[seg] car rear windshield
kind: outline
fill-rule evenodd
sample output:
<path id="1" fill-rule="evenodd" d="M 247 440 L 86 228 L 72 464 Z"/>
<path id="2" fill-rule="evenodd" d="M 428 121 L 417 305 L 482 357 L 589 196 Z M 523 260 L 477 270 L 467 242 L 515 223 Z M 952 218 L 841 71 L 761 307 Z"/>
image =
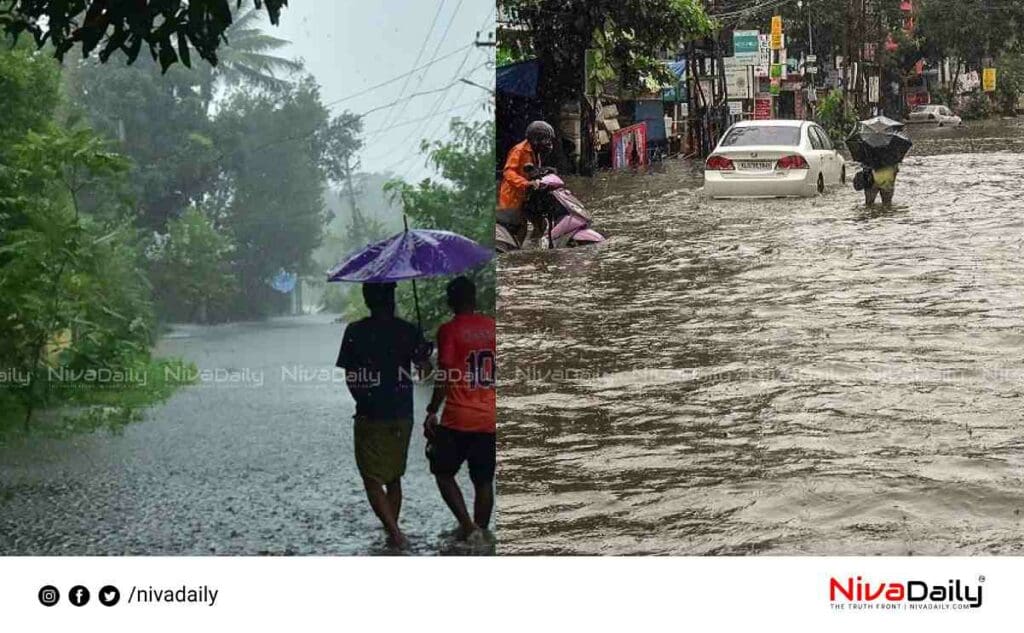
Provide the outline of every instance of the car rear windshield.
<path id="1" fill-rule="evenodd" d="M 748 146 L 763 145 L 796 146 L 800 144 L 800 128 L 796 126 L 746 126 L 733 128 L 722 141 L 722 146 Z"/>

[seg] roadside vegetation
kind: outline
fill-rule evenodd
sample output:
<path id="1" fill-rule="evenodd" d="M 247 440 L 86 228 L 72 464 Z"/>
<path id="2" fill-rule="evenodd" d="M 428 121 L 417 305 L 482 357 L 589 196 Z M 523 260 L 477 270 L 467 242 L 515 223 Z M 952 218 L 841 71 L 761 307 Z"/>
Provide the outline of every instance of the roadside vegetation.
<path id="1" fill-rule="evenodd" d="M 360 171 L 363 125 L 360 115 L 330 109 L 301 62 L 280 56 L 286 42 L 261 30 L 268 12 L 275 19 L 280 2 L 242 3 L 233 22 L 210 14 L 208 27 L 224 34 L 214 45 L 183 27 L 168 51 L 162 29 L 141 40 L 134 33 L 117 48 L 116 26 L 98 41 L 71 40 L 63 31 L 41 45 L 29 21 L 21 27 L 17 11 L 44 11 L 43 16 L 58 20 L 62 5 L 8 0 L 16 11 L 0 22 L 0 88 L 5 112 L 0 119 L 0 434 L 120 428 L 183 384 L 172 370 L 191 367 L 185 360 L 153 358 L 154 343 L 170 322 L 216 323 L 263 318 L 291 311 L 293 297 L 274 288 L 271 281 L 283 273 L 314 281 L 308 285 L 323 292 L 326 310 L 352 314 L 363 305 L 356 285 L 318 285 L 326 269 L 346 253 L 400 230 L 403 209 L 415 227 L 445 227 L 489 244 L 493 229 L 493 125 L 452 123 L 450 140 L 419 148 L 439 176 L 409 185 L 389 174 L 367 174 Z M 444 312 L 443 294 L 426 282 L 420 296 L 427 325 L 433 327 Z M 493 311 L 493 272 L 477 280 Z M 403 284 L 400 297 L 404 316 L 413 315 L 410 284 Z M 138 9 L 122 8 L 104 14 L 115 24 Z M 133 42 L 151 48 L 141 55 Z"/>

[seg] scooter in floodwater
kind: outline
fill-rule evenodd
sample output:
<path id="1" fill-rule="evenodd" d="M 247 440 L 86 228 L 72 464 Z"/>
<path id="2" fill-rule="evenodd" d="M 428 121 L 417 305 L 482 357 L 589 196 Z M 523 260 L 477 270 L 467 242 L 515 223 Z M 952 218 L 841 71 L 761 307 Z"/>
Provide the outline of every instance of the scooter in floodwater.
<path id="1" fill-rule="evenodd" d="M 541 188 L 529 194 L 524 210 L 528 215 L 533 214 L 546 219 L 547 231 L 544 240 L 548 248 L 572 247 L 595 244 L 605 241 L 605 237 L 591 228 L 591 218 L 581 202 L 567 189 L 564 182 L 551 167 L 540 170 L 532 170 L 533 174 L 540 177 Z M 499 222 L 495 224 L 495 243 L 498 254 L 522 249 L 523 244 L 509 228 Z M 531 173 L 531 167 L 527 166 L 527 172 Z"/>

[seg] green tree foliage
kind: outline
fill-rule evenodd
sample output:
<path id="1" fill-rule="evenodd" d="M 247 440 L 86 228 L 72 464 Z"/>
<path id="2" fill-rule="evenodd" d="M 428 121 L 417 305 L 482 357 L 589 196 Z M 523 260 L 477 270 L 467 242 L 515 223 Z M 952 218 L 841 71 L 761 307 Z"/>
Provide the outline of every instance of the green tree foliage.
<path id="1" fill-rule="evenodd" d="M 924 42 L 924 49 L 934 57 L 955 57 L 975 67 L 979 67 L 984 57 L 995 57 L 1004 51 L 1018 49 L 1024 44 L 1019 36 L 1024 26 L 1024 2 L 993 2 L 989 0 L 961 0 L 957 2 L 925 1 L 919 3 L 918 35 Z"/>
<path id="2" fill-rule="evenodd" d="M 495 127 L 493 121 L 469 123 L 456 119 L 451 122 L 451 140 L 446 142 L 422 143 L 421 148 L 438 174 L 439 178 L 427 178 L 416 184 L 394 181 L 385 188 L 400 200 L 412 227 L 452 230 L 489 247 L 493 247 L 494 225 L 494 177 Z M 424 328 L 430 332 L 450 317 L 444 294 L 445 279 L 432 279 L 418 283 Z M 495 268 L 492 262 L 473 271 L 470 275 L 477 285 L 479 308 L 493 315 L 495 306 Z M 402 315 L 409 319 L 415 316 L 411 284 L 399 284 L 399 304 Z"/>
<path id="3" fill-rule="evenodd" d="M 48 68 L 36 56 L 17 49 L 0 52 L 0 85 L 14 85 L 28 75 L 36 78 L 31 92 L 39 98 L 33 103 L 49 105 L 33 114 L 12 112 L 2 131 L 8 141 L 0 152 L 0 366 L 28 377 L 27 381 L 7 385 L 0 397 L 10 409 L 12 396 L 29 423 L 33 411 L 56 396 L 48 378 L 51 367 L 117 367 L 147 359 L 154 326 L 147 283 L 139 273 L 139 247 L 132 227 L 124 222 L 124 208 L 104 209 L 94 205 L 117 206 L 123 179 L 129 165 L 89 129 L 64 127 L 54 118 L 59 99 L 53 61 Z M 32 102 L 14 97 L 10 102 L 31 109 Z"/>
<path id="4" fill-rule="evenodd" d="M 230 98 L 216 120 L 217 143 L 223 152 L 220 198 L 226 202 L 220 220 L 230 230 L 236 247 L 235 271 L 238 276 L 240 293 L 234 308 L 234 316 L 254 316 L 266 313 L 284 300 L 268 287 L 268 280 L 280 269 L 305 274 L 316 272 L 311 255 L 321 241 L 326 218 L 323 197 L 325 184 L 338 165 L 338 157 L 358 147 L 359 120 L 346 114 L 332 121 L 320 98 L 318 88 L 311 79 L 279 93 L 240 91 Z"/>
<path id="5" fill-rule="evenodd" d="M 140 226 L 150 230 L 163 231 L 169 221 L 191 205 L 199 203 L 213 188 L 219 176 L 219 151 L 213 140 L 213 123 L 207 115 L 207 105 L 196 84 L 204 78 L 186 69 L 176 68 L 163 75 L 154 62 L 144 58 L 131 66 L 103 66 L 90 59 L 68 67 L 66 73 L 69 97 L 92 126 L 109 138 L 119 152 L 131 158 L 134 164 L 130 181 L 138 212 Z"/>
<path id="6" fill-rule="evenodd" d="M 846 139 L 853 130 L 857 122 L 856 114 L 847 106 L 841 90 L 833 90 L 827 97 L 822 100 L 817 109 L 817 120 L 827 132 L 834 145 L 844 148 Z"/>
<path id="7" fill-rule="evenodd" d="M 321 195 L 326 180 L 338 178 L 346 159 L 352 159 L 359 144 L 360 119 L 348 113 L 331 119 L 310 79 L 296 83 L 279 75 L 302 67 L 272 54 L 284 41 L 261 34 L 256 24 L 257 14 L 250 10 L 242 14 L 227 31 L 229 42 L 220 48 L 221 64 L 214 69 L 204 63 L 194 70 L 174 66 L 164 74 L 156 63 L 143 56 L 132 66 L 104 66 L 90 59 L 66 66 L 66 84 L 74 102 L 92 125 L 103 132 L 119 151 L 133 159 L 130 184 L 138 215 L 137 224 L 151 233 L 166 234 L 188 208 L 200 207 L 219 232 L 239 247 L 230 256 L 234 279 L 224 293 L 202 299 L 164 277 L 155 289 L 163 317 L 220 320 L 270 314 L 288 307 L 288 299 L 268 288 L 267 280 L 282 268 L 302 273 L 311 272 L 310 252 L 320 242 L 324 217 Z M 216 109 L 210 107 L 212 97 L 223 89 L 230 90 Z"/>
<path id="8" fill-rule="evenodd" d="M 167 234 L 158 235 L 147 251 L 147 256 L 150 261 L 151 277 L 164 315 L 183 320 L 208 321 L 210 314 L 223 314 L 228 300 L 236 290 L 236 280 L 232 270 L 232 259 L 235 249 L 230 236 L 217 229 L 210 218 L 198 207 L 191 207 L 180 217 L 169 222 Z"/>
<path id="9" fill-rule="evenodd" d="M 4 152 L 24 136 L 26 130 L 39 129 L 52 117 L 59 102 L 59 89 L 60 75 L 57 67 L 49 58 L 28 53 L 23 46 L 13 51 L 7 51 L 7 43 L 0 39 L 0 95 L 2 99 L 2 115 L 0 119 L 0 167 L 3 163 Z"/>
<path id="10" fill-rule="evenodd" d="M 966 96 L 962 103 L 963 104 L 960 111 L 961 115 L 964 120 L 979 120 L 986 119 L 992 116 L 995 112 L 992 101 L 987 94 L 979 90 L 975 90 Z"/>
<path id="11" fill-rule="evenodd" d="M 1000 108 L 1004 114 L 1011 115 L 1015 113 L 1021 97 L 1024 93 L 1024 54 L 1018 53 L 1006 53 L 996 61 L 997 73 L 997 80 L 996 95 Z"/>
<path id="12" fill-rule="evenodd" d="M 638 87 L 653 73 L 658 73 L 662 70 L 655 61 L 663 50 L 673 50 L 690 39 L 710 34 L 712 23 L 698 0 L 499 0 L 498 5 L 510 15 L 528 27 L 530 41 L 527 45 L 540 61 L 546 71 L 541 78 L 540 93 L 545 96 L 546 108 L 553 116 L 561 103 L 582 97 L 585 51 L 594 45 L 594 32 L 600 32 L 608 60 L 625 88 Z"/>
<path id="13" fill-rule="evenodd" d="M 133 2 L 105 0 L 0 0 L 0 29 L 14 37 L 28 32 L 40 48 L 47 43 L 53 44 L 55 55 L 62 60 L 67 52 L 78 45 L 86 58 L 95 50 L 103 63 L 118 50 L 124 54 L 129 63 L 135 60 L 144 45 L 148 48 L 153 60 L 158 61 L 164 70 L 179 61 L 187 67 L 191 67 L 191 48 L 202 58 L 215 66 L 218 60 L 217 52 L 233 20 L 231 0 L 192 0 L 188 2 L 155 0 L 141 0 Z M 277 25 L 282 7 L 287 5 L 287 0 L 254 0 L 257 8 L 265 7 L 273 24 Z M 235 10 L 242 6 L 242 0 L 235 0 Z"/>
<path id="14" fill-rule="evenodd" d="M 266 34 L 259 26 L 260 13 L 249 0 L 242 0 L 239 6 L 245 12 L 240 12 L 225 33 L 225 41 L 218 50 L 218 61 L 216 65 L 198 64 L 196 68 L 200 75 L 201 93 L 207 105 L 212 102 L 216 86 L 235 87 L 243 85 L 271 90 L 282 90 L 288 88 L 291 82 L 280 76 L 301 72 L 304 66 L 299 62 L 278 56 L 273 53 L 287 45 L 289 41 Z"/>

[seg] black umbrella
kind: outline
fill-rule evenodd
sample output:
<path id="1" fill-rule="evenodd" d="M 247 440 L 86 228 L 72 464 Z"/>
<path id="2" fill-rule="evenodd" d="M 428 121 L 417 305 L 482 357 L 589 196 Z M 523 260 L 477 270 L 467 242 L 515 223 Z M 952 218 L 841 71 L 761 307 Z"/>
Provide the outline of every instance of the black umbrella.
<path id="1" fill-rule="evenodd" d="M 905 127 L 903 123 L 882 115 L 860 122 L 860 125 L 870 129 L 871 131 L 880 132 L 901 130 Z"/>
<path id="2" fill-rule="evenodd" d="M 886 125 L 884 121 L 878 121 L 886 117 L 878 117 L 874 119 L 859 123 L 846 142 L 852 158 L 857 162 L 872 168 L 878 168 L 895 165 L 901 162 L 911 147 L 912 142 L 906 133 L 902 131 L 902 125 L 890 119 L 886 120 L 897 124 L 896 126 Z"/>

